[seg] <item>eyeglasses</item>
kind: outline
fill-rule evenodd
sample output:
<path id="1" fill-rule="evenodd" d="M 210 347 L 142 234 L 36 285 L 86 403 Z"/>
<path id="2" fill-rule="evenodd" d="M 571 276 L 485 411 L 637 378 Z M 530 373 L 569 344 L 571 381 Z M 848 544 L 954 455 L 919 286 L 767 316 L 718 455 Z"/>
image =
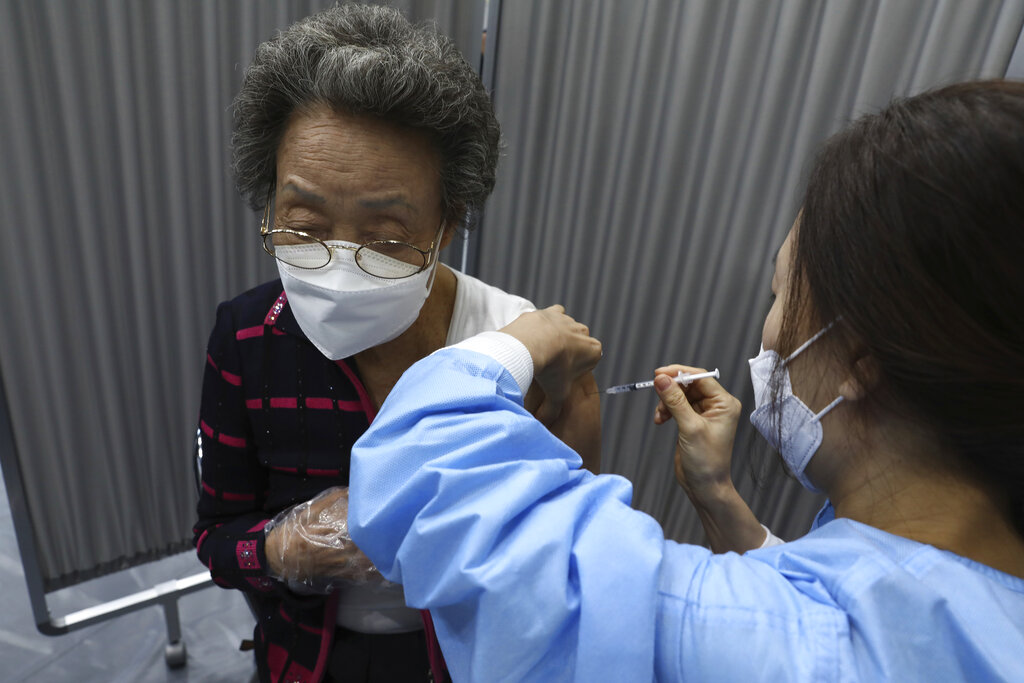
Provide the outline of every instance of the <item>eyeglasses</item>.
<path id="1" fill-rule="evenodd" d="M 287 229 L 269 229 L 272 192 L 268 198 L 260 229 L 264 251 L 285 264 L 304 269 L 318 269 L 327 266 L 331 261 L 335 250 L 355 251 L 354 259 L 359 268 L 368 274 L 385 279 L 399 279 L 409 277 L 421 272 L 431 265 L 432 257 L 436 257 L 435 248 L 439 243 L 444 223 L 426 251 L 408 243 L 394 240 L 382 240 L 369 242 L 357 247 L 343 244 L 329 244 L 318 238 L 302 231 Z"/>

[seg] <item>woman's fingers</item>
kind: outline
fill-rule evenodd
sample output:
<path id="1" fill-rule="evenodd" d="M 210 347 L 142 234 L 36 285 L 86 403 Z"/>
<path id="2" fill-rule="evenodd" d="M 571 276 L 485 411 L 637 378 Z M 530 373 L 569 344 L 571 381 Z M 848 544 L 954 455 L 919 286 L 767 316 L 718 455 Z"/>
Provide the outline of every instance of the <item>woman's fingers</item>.
<path id="1" fill-rule="evenodd" d="M 678 386 L 698 415 L 702 412 L 697 406 L 705 396 L 704 387 L 700 386 L 703 380 L 698 380 L 686 385 L 679 385 L 673 381 L 672 383 Z M 657 368 L 654 376 L 666 375 L 670 378 L 674 378 L 679 374 L 693 374 L 705 372 L 702 368 L 674 364 Z M 662 399 L 655 410 L 654 420 L 656 425 L 663 424 L 672 418 L 672 413 Z"/>
<path id="2" fill-rule="evenodd" d="M 695 420 L 699 419 L 682 387 L 676 383 L 667 374 L 658 374 L 655 378 L 654 387 L 665 409 L 675 420 L 680 430 L 687 431 L 696 427 Z"/>
<path id="3" fill-rule="evenodd" d="M 691 404 L 697 400 L 715 395 L 724 391 L 720 384 L 712 377 L 698 379 L 682 385 L 684 391 L 691 400 Z M 657 368 L 654 375 L 665 374 L 673 378 L 680 374 L 687 375 L 707 372 L 704 368 L 686 366 L 678 364 Z"/>
<path id="4" fill-rule="evenodd" d="M 692 414 L 699 417 L 711 417 L 724 413 L 738 412 L 740 408 L 739 402 L 715 379 L 711 377 L 703 378 L 681 385 L 675 383 L 674 378 L 681 373 L 685 375 L 707 372 L 703 368 L 674 364 L 657 368 L 654 374 L 668 376 L 684 395 L 691 409 Z M 654 421 L 657 425 L 663 424 L 675 416 L 676 411 L 672 411 L 662 399 L 655 408 Z M 688 417 L 691 413 L 685 413 Z"/>

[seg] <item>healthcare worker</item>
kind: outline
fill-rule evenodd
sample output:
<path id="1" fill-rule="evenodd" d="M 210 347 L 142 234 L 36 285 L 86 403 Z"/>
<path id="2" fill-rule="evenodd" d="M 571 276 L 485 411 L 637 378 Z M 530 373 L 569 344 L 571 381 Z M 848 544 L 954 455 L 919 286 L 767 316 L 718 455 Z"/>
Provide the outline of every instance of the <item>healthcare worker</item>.
<path id="1" fill-rule="evenodd" d="M 600 344 L 558 307 L 524 315 L 499 332 L 488 332 L 434 353 L 408 370 L 353 453 L 349 521 L 353 538 L 387 578 L 403 584 L 409 605 L 430 609 L 454 681 L 804 680 L 809 681 L 1024 681 L 1024 217 L 1024 84 L 996 81 L 960 84 L 895 102 L 879 113 L 862 118 L 827 142 L 811 173 L 801 213 L 778 253 L 772 287 L 775 301 L 763 327 L 761 352 L 750 362 L 757 404 L 750 418 L 804 485 L 827 494 L 829 501 L 803 539 L 737 554 L 667 541 L 656 521 L 630 507 L 631 486 L 623 478 L 579 470 L 580 458 L 522 409 L 522 393 L 534 378 L 552 394 L 599 360 Z M 677 475 L 697 498 L 721 490 L 740 408 L 713 378 L 681 388 L 668 378 L 683 366 L 668 366 L 656 374 L 660 422 L 671 416 L 678 427 Z M 765 533 L 742 516 L 728 516 L 722 542 L 756 547 Z"/>

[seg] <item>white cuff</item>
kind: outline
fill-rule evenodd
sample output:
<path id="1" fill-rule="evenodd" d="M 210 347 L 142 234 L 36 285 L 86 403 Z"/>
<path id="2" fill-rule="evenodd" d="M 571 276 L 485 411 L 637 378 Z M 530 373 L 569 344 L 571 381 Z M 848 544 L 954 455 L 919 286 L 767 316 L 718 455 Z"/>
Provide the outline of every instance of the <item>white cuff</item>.
<path id="1" fill-rule="evenodd" d="M 758 549 L 784 544 L 785 541 L 772 534 L 769 528 L 763 524 L 760 524 L 766 533 L 766 537 Z"/>
<path id="2" fill-rule="evenodd" d="M 508 334 L 496 331 L 486 331 L 464 340 L 450 347 L 474 351 L 488 356 L 503 365 L 517 382 L 524 397 L 532 382 L 534 370 L 533 360 L 526 346 L 516 338 Z"/>

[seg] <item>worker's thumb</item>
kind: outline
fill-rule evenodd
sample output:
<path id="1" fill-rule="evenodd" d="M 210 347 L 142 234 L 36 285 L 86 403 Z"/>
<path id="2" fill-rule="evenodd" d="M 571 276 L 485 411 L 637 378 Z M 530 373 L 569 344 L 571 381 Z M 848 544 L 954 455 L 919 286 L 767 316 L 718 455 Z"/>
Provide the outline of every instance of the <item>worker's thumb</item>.
<path id="1" fill-rule="evenodd" d="M 654 381 L 654 386 L 657 393 L 662 402 L 672 415 L 676 422 L 679 429 L 683 431 L 688 431 L 697 416 L 680 385 L 675 382 L 667 375 L 657 375 Z"/>

